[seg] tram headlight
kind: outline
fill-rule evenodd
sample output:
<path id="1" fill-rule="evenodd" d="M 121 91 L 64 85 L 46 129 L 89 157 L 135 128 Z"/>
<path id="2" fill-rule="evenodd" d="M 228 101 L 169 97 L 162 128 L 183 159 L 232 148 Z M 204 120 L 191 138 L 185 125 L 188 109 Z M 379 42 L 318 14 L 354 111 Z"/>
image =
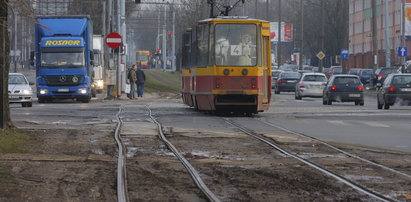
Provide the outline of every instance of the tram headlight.
<path id="1" fill-rule="evenodd" d="M 257 87 L 257 83 L 256 78 L 252 78 L 251 81 L 251 87 L 252 89 L 256 89 Z"/>
<path id="2" fill-rule="evenodd" d="M 230 70 L 228 69 L 224 69 L 223 74 L 226 76 L 228 76 L 230 72 Z"/>
<path id="3" fill-rule="evenodd" d="M 248 69 L 243 69 L 242 71 L 242 75 L 246 76 L 248 73 Z"/>
<path id="4" fill-rule="evenodd" d="M 221 84 L 221 80 L 218 76 L 215 80 L 215 88 L 219 89 L 220 87 L 221 89 L 222 82 Z"/>

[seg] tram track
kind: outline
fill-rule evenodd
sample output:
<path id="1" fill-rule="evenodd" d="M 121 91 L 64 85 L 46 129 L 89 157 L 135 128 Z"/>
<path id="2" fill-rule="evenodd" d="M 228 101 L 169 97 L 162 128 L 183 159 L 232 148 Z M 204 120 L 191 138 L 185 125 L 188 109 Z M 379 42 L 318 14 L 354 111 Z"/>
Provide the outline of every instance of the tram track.
<path id="1" fill-rule="evenodd" d="M 220 202 L 220 199 L 209 189 L 200 176 L 198 172 L 188 161 L 178 150 L 165 136 L 163 132 L 163 127 L 161 123 L 157 121 L 157 120 L 153 115 L 149 105 L 146 105 L 146 110 L 148 111 L 148 115 L 155 124 L 157 125 L 158 129 L 158 135 L 159 137 L 167 146 L 174 154 L 180 161 L 189 173 L 195 183 L 200 190 L 204 193 L 208 200 L 212 201 L 213 202 Z"/>
<path id="2" fill-rule="evenodd" d="M 326 168 L 326 167 L 311 160 L 307 159 L 285 147 L 277 143 L 271 138 L 266 137 L 253 131 L 229 118 L 223 118 L 227 123 L 233 126 L 245 134 L 250 136 L 263 142 L 281 153 L 285 155 L 293 158 L 313 168 L 326 175 L 335 179 L 340 182 L 345 184 L 361 193 L 365 194 L 377 200 L 384 201 L 394 201 L 398 200 L 386 196 L 380 193 L 362 185 L 355 182 L 341 175 L 336 172 Z M 371 161 L 360 157 L 350 153 L 337 148 L 329 144 L 318 140 L 320 144 L 323 144 L 328 147 L 334 150 L 361 161 L 371 165 L 376 166 L 380 168 L 405 178 L 409 178 L 409 175 L 377 163 Z M 286 129 L 279 127 L 275 127 L 276 128 L 290 134 L 297 135 Z M 264 121 L 258 120 L 267 125 L 274 128 L 274 124 L 273 126 Z M 303 135 L 301 137 L 310 138 Z M 317 141 L 316 139 L 312 139 L 313 141 Z"/>
<path id="3" fill-rule="evenodd" d="M 118 150 L 117 171 L 117 198 L 118 202 L 124 202 L 128 201 L 127 194 L 126 195 L 127 189 L 126 165 L 125 160 L 126 162 L 125 153 L 125 148 L 121 138 L 120 131 L 121 131 L 122 123 L 121 114 L 124 110 L 124 105 L 121 105 L 117 114 L 116 115 L 117 122 L 117 126 L 114 134 L 116 142 L 118 146 Z"/>

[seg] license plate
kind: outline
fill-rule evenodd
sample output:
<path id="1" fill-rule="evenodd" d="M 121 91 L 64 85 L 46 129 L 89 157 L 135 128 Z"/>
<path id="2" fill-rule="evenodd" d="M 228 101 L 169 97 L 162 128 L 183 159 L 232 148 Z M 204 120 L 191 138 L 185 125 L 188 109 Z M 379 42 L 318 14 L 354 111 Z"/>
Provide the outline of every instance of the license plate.
<path id="1" fill-rule="evenodd" d="M 63 89 L 58 89 L 57 92 L 69 92 L 69 89 L 67 88 L 61 88 Z"/>
<path id="2" fill-rule="evenodd" d="M 287 81 L 287 83 L 296 83 L 296 81 Z"/>
<path id="3" fill-rule="evenodd" d="M 362 95 L 358 94 L 349 94 L 349 97 L 360 97 Z"/>
<path id="4" fill-rule="evenodd" d="M 410 92 L 411 92 L 411 88 L 401 88 L 401 91 Z"/>

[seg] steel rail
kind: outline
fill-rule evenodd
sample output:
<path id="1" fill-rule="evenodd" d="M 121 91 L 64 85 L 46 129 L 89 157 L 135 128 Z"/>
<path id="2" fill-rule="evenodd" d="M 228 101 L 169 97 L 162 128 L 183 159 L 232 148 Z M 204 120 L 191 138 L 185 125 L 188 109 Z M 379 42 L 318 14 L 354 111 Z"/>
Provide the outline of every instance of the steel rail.
<path id="1" fill-rule="evenodd" d="M 292 157 L 305 164 L 327 175 L 332 177 L 337 180 L 341 182 L 362 193 L 379 200 L 384 201 L 394 201 L 394 199 L 388 198 L 380 194 L 368 189 L 349 180 L 340 175 L 318 165 L 296 154 L 290 152 L 282 148 L 268 139 L 258 135 L 251 131 L 235 123 L 227 118 L 224 118 L 226 122 L 242 131 L 242 132 L 263 142 L 269 145 L 280 152 L 288 156 Z"/>
<path id="2" fill-rule="evenodd" d="M 192 178 L 198 187 L 206 196 L 210 201 L 215 202 L 219 202 L 221 201 L 206 185 L 201 178 L 199 174 L 195 169 L 181 153 L 174 146 L 165 136 L 163 132 L 161 123 L 159 123 L 153 115 L 149 105 L 146 105 L 146 108 L 149 113 L 148 115 L 155 124 L 157 124 L 159 133 L 159 137 L 175 155 L 180 161 L 190 174 Z"/>
<path id="3" fill-rule="evenodd" d="M 122 125 L 122 121 L 120 117 L 120 115 L 124 110 L 124 105 L 121 105 L 119 110 L 117 114 L 116 113 L 117 125 L 115 132 L 115 139 L 117 143 L 118 147 L 118 151 L 117 172 L 117 196 L 118 202 L 126 202 L 127 200 L 125 188 L 125 177 L 126 179 L 125 170 L 125 162 L 123 145 L 121 139 L 120 134 L 120 130 Z"/>
<path id="4" fill-rule="evenodd" d="M 293 131 L 290 130 L 277 125 L 263 120 L 258 120 L 269 126 L 277 128 L 284 131 L 285 132 L 293 134 L 302 137 L 308 138 L 313 140 L 339 152 L 356 159 L 370 164 L 374 166 L 376 166 L 391 172 L 408 178 L 411 179 L 411 175 L 404 173 L 389 167 L 374 162 L 363 158 L 354 154 L 348 152 L 338 148 L 337 147 L 311 136 L 300 133 Z"/>

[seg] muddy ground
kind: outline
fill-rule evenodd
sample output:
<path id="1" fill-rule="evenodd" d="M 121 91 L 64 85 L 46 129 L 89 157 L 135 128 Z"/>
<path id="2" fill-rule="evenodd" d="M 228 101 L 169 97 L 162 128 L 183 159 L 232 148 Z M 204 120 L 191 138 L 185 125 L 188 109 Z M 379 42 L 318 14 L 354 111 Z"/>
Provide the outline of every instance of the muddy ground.
<path id="1" fill-rule="evenodd" d="M 197 188 L 185 169 L 157 136 L 156 127 L 150 120 L 145 109 L 147 102 L 164 108 L 156 114 L 163 123 L 172 127 L 165 127 L 167 136 L 197 169 L 210 189 L 224 201 L 373 201 L 373 199 L 346 186 L 291 158 L 287 157 L 257 141 L 250 138 L 224 125 L 217 118 L 187 109 L 183 112 L 174 106 L 179 106 L 178 96 L 163 95 L 150 97 L 131 103 L 127 100 L 92 103 L 96 105 L 107 103 L 114 105 L 126 104 L 126 111 L 123 116 L 124 126 L 122 130 L 122 137 L 127 147 L 127 176 L 128 196 L 130 201 L 207 201 L 201 191 Z M 0 153 L 0 201 L 117 201 L 116 186 L 117 146 L 114 139 L 115 121 L 108 121 L 92 124 L 47 124 L 40 122 L 20 121 L 15 122 L 16 126 L 23 128 L 30 139 L 22 146 L 26 151 L 22 153 Z M 385 153 L 376 149 L 369 149 L 346 145 L 340 145 L 350 150 L 382 162 L 386 165 L 408 172 L 411 163 L 409 154 L 399 153 Z M 277 137 L 277 141 L 284 145 L 297 141 L 283 133 L 272 133 L 271 137 Z M 341 167 L 347 166 L 347 162 L 336 155 L 332 160 L 328 159 L 325 163 Z M 193 120 L 204 120 L 207 124 L 190 125 Z M 406 192 L 400 201 L 408 201 Z M 396 186 L 390 185 L 390 189 Z"/>

